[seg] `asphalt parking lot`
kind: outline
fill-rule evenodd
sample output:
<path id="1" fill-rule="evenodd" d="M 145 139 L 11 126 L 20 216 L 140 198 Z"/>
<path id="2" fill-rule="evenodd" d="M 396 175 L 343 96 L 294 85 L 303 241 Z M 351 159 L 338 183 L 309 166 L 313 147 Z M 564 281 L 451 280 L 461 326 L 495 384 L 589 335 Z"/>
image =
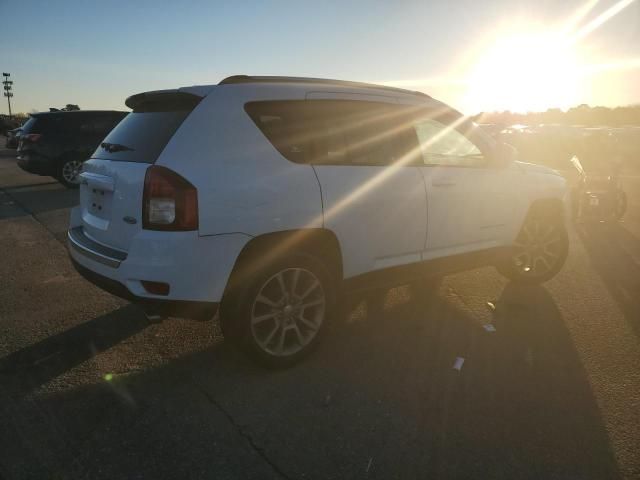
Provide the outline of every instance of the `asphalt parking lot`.
<path id="1" fill-rule="evenodd" d="M 69 210 L 78 196 L 47 177 L 25 174 L 15 164 L 14 151 L 0 150 L 0 477 L 4 480 L 31 478 L 141 479 L 206 478 L 336 478 L 396 478 L 597 479 L 640 478 L 640 177 L 624 178 L 631 205 L 624 222 L 613 225 L 594 224 L 571 227 L 571 254 L 563 271 L 545 286 L 524 288 L 508 283 L 490 267 L 445 278 L 437 291 L 427 292 L 416 285 L 349 297 L 324 344 L 309 360 L 289 370 L 272 372 L 254 366 L 224 342 L 217 323 L 172 319 L 150 325 L 136 307 L 98 290 L 76 274 L 67 258 L 64 241 Z"/>

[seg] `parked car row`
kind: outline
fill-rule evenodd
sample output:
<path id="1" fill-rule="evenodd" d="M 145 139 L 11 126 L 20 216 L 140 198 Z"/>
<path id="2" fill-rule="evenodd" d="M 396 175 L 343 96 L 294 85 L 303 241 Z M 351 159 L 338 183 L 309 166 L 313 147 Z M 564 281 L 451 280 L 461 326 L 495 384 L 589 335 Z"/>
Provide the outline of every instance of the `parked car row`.
<path id="1" fill-rule="evenodd" d="M 225 336 L 263 364 L 274 366 L 291 365 L 307 355 L 318 343 L 334 314 L 339 296 L 347 290 L 400 284 L 482 265 L 493 265 L 512 281 L 538 283 L 551 279 L 562 267 L 569 249 L 564 217 L 568 198 L 565 179 L 549 168 L 517 161 L 514 149 L 496 141 L 460 113 L 423 93 L 354 82 L 284 77 L 233 76 L 213 85 L 140 93 L 125 100 L 132 113 L 102 112 L 34 115 L 22 132 L 19 153 L 22 167 L 58 177 L 69 186 L 80 184 L 80 205 L 72 210 L 68 239 L 70 257 L 78 271 L 90 281 L 112 293 L 142 304 L 151 316 L 169 314 L 209 316 L 218 311 Z M 75 122 L 73 139 L 65 131 L 66 121 Z"/>
<path id="2" fill-rule="evenodd" d="M 19 139 L 22 129 L 21 127 L 10 130 L 7 130 L 6 134 L 6 138 L 5 147 L 11 149 L 15 149 L 18 147 Z"/>
<path id="3" fill-rule="evenodd" d="M 68 188 L 77 188 L 79 184 L 79 175 L 83 162 L 89 158 L 101 141 L 127 114 L 126 112 L 110 111 L 65 111 L 32 114 L 27 122 L 21 127 L 18 139 L 17 164 L 25 171 L 39 175 L 52 176 Z"/>

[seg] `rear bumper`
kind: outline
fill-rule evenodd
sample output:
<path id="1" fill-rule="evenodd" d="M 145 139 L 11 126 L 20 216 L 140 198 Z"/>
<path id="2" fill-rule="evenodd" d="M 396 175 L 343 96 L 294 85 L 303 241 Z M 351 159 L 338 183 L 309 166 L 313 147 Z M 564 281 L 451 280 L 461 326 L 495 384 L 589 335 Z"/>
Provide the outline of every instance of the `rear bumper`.
<path id="1" fill-rule="evenodd" d="M 29 151 L 24 152 L 18 152 L 17 161 L 18 166 L 27 172 L 40 175 L 45 175 L 54 176 L 56 173 L 56 167 L 55 162 L 50 159 Z"/>
<path id="2" fill-rule="evenodd" d="M 113 279 L 103 276 L 83 266 L 72 258 L 71 259 L 73 265 L 80 275 L 90 282 L 107 292 L 118 297 L 140 304 L 146 307 L 150 307 L 168 316 L 176 316 L 201 320 L 205 320 L 214 316 L 218 310 L 219 302 L 204 302 L 186 301 L 154 299 L 136 296 L 127 289 L 126 286 Z"/>
<path id="3" fill-rule="evenodd" d="M 84 234 L 82 227 L 75 227 L 68 230 L 68 244 L 70 248 L 82 255 L 92 259 L 101 264 L 114 268 L 118 268 L 122 262 L 127 259 L 127 253 L 107 247 L 96 242 L 91 239 Z"/>
<path id="4" fill-rule="evenodd" d="M 72 225 L 68 235 L 69 254 L 76 264 L 93 273 L 112 282 L 98 282 L 88 279 L 102 288 L 122 298 L 167 301 L 216 303 L 221 300 L 236 259 L 251 237 L 243 234 L 230 234 L 200 237 L 197 232 L 165 232 L 141 230 L 131 240 L 127 252 L 110 248 L 85 235 L 81 226 L 73 227 L 76 216 L 72 211 Z M 170 292 L 166 295 L 151 294 L 144 288 L 143 281 L 168 283 Z"/>

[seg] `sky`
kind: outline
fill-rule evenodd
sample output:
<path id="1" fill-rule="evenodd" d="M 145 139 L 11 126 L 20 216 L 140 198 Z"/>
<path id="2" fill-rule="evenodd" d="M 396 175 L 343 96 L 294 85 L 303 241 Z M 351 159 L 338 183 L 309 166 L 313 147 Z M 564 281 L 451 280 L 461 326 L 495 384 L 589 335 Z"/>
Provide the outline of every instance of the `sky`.
<path id="1" fill-rule="evenodd" d="M 640 0 L 542 0 L 322 1 L 152 1 L 0 0 L 0 17 L 3 21 L 0 67 L 14 82 L 13 112 L 34 112 L 73 103 L 84 109 L 123 109 L 126 96 L 144 91 L 198 84 L 215 84 L 228 75 L 240 74 L 308 76 L 372 82 L 420 90 L 468 113 L 506 109 L 525 111 L 582 104 L 613 106 L 640 103 Z M 2 98 L 0 113 L 7 113 L 7 104 Z"/>

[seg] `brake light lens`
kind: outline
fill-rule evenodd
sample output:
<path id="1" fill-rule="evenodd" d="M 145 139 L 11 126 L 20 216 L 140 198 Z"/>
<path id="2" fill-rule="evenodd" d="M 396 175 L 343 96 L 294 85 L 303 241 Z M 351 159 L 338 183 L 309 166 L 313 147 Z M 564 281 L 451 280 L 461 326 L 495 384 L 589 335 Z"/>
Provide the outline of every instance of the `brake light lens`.
<path id="1" fill-rule="evenodd" d="M 185 179 L 173 171 L 165 167 L 153 165 L 146 170 L 143 197 L 143 228 L 150 230 L 177 231 L 198 230 L 198 216 L 197 189 Z"/>
<path id="2" fill-rule="evenodd" d="M 23 138 L 29 141 L 34 143 L 38 141 L 40 139 L 41 135 L 42 134 L 28 134 L 23 136 Z"/>

